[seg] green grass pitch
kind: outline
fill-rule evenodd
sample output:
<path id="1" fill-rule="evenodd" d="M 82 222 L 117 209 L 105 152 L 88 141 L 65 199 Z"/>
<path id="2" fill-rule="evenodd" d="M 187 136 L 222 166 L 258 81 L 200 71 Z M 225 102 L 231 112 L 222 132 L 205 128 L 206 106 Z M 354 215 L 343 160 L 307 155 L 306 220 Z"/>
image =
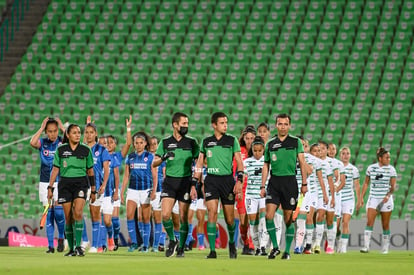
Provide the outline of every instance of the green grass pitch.
<path id="1" fill-rule="evenodd" d="M 289 261 L 282 261 L 279 255 L 274 261 L 262 256 L 248 256 L 240 255 L 240 251 L 237 259 L 228 259 L 228 250 L 222 249 L 218 250 L 218 259 L 204 259 L 208 252 L 194 250 L 186 253 L 184 258 L 166 258 L 163 253 L 145 253 L 138 252 L 128 253 L 126 247 L 121 247 L 118 251 L 101 254 L 88 254 L 84 257 L 64 257 L 62 253 L 46 254 L 44 248 L 32 248 L 0 247 L 0 274 L 133 274 L 224 274 L 228 273 L 253 274 L 357 274 L 414 274 L 414 251 L 392 251 L 387 255 L 383 255 L 376 251 L 372 251 L 367 254 L 362 254 L 356 251 L 351 251 L 346 254 L 340 254 L 328 255 L 324 254 L 316 255 L 293 255 Z"/>

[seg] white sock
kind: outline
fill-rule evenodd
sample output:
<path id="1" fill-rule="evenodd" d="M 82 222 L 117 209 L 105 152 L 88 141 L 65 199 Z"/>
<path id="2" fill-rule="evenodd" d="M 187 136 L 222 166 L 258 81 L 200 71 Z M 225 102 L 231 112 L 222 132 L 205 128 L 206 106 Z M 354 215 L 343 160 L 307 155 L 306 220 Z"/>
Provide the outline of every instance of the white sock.
<path id="1" fill-rule="evenodd" d="M 327 230 L 327 235 L 328 247 L 333 249 L 334 248 L 334 244 L 336 235 L 336 228 L 334 227 Z"/>
<path id="2" fill-rule="evenodd" d="M 283 217 L 283 216 L 277 213 L 275 215 L 275 225 L 277 240 L 278 245 L 280 246 L 281 242 L 282 231 Z"/>
<path id="3" fill-rule="evenodd" d="M 369 249 L 370 245 L 371 236 L 372 234 L 372 230 L 365 230 L 364 233 L 364 247 L 368 249 Z"/>
<path id="4" fill-rule="evenodd" d="M 309 245 L 307 244 L 311 245 L 312 243 L 313 236 L 314 230 L 313 224 L 311 229 L 310 226 L 307 226 L 306 231 L 306 245 Z"/>
<path id="5" fill-rule="evenodd" d="M 390 235 L 386 234 L 383 234 L 382 237 L 382 252 L 388 252 L 389 248 L 390 239 Z"/>
<path id="6" fill-rule="evenodd" d="M 297 219 L 296 223 L 297 223 L 296 237 L 295 240 L 295 247 L 301 247 L 303 244 L 303 242 L 305 234 L 305 226 L 306 220 L 304 219 Z"/>
<path id="7" fill-rule="evenodd" d="M 347 253 L 347 251 L 348 239 L 346 238 L 341 238 L 340 241 L 340 246 L 341 248 L 340 253 Z"/>
<path id="8" fill-rule="evenodd" d="M 259 234 L 258 225 L 254 225 L 250 224 L 250 235 L 253 241 L 253 243 L 256 249 L 259 248 L 260 248 L 259 238 Z"/>
<path id="9" fill-rule="evenodd" d="M 259 224 L 259 231 L 261 226 L 262 228 L 262 234 L 260 236 L 260 247 L 267 247 L 269 242 L 269 236 L 266 229 L 266 222 L 265 217 L 264 217 L 260 219 Z"/>
<path id="10" fill-rule="evenodd" d="M 324 229 L 324 224 L 318 224 L 317 222 L 316 226 L 316 230 L 315 245 L 320 246 L 321 244 L 321 242 L 323 237 Z"/>

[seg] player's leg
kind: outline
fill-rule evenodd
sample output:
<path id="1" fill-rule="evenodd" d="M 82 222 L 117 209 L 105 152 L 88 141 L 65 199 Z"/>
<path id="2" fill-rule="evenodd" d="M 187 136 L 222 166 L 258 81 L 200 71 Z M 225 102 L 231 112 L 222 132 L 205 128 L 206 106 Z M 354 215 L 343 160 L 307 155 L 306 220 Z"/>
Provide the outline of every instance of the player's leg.
<path id="1" fill-rule="evenodd" d="M 381 253 L 384 254 L 388 254 L 390 241 L 390 225 L 391 211 L 387 211 L 389 212 L 381 212 L 381 220 L 383 232 L 382 237 L 382 248 Z"/>
<path id="2" fill-rule="evenodd" d="M 250 235 L 254 244 L 256 253 L 255 254 L 256 256 L 260 255 L 260 249 L 259 228 L 259 199 L 256 199 L 246 198 L 246 209 L 249 220 L 249 225 L 250 225 L 249 229 Z"/>
<path id="3" fill-rule="evenodd" d="M 315 227 L 314 225 L 314 221 L 313 219 L 316 208 L 311 206 L 306 216 L 306 227 L 305 225 L 306 231 L 306 239 L 305 237 L 306 242 L 305 247 L 303 251 L 304 254 L 311 254 L 312 242 L 313 235 Z"/>
<path id="4" fill-rule="evenodd" d="M 180 201 L 178 202 L 179 206 L 180 225 L 179 230 L 180 236 L 179 240 L 179 244 L 178 248 L 177 257 L 183 257 L 184 255 L 184 248 L 188 234 L 189 230 L 188 216 L 190 204 L 186 202 Z"/>
<path id="5" fill-rule="evenodd" d="M 152 201 L 151 200 L 152 213 L 154 224 L 154 234 L 152 248 L 152 252 L 158 252 L 158 249 L 160 238 L 162 231 L 162 222 L 161 209 L 160 192 L 156 192 L 156 199 Z"/>
<path id="6" fill-rule="evenodd" d="M 99 246 L 99 236 L 100 230 L 101 214 L 100 209 L 101 203 L 97 198 L 94 203 L 90 204 L 90 213 L 92 225 L 92 241 L 91 246 L 89 250 L 89 253 L 96 253 Z"/>
<path id="7" fill-rule="evenodd" d="M 369 252 L 371 238 L 374 224 L 377 213 L 376 209 L 374 208 L 367 208 L 367 221 L 366 226 L 364 232 L 364 245 L 361 249 L 360 251 L 363 253 L 365 253 Z"/>
<path id="8" fill-rule="evenodd" d="M 169 255 L 165 254 L 169 257 L 175 255 L 175 250 L 178 243 L 174 235 L 174 226 L 172 218 L 172 210 L 175 203 L 175 198 L 165 197 L 161 200 L 162 205 L 161 208 L 162 216 L 162 220 L 164 228 L 169 239 L 171 245 L 174 244 L 174 246 L 170 252 L 167 251 L 171 250 L 167 248 L 166 253 Z"/>
<path id="9" fill-rule="evenodd" d="M 197 202 L 197 208 L 196 212 L 197 222 L 197 234 L 198 248 L 199 250 L 203 250 L 205 249 L 204 240 L 205 233 L 204 230 L 204 225 L 206 210 L 206 208 L 204 203 L 204 199 L 198 199 Z"/>
<path id="10" fill-rule="evenodd" d="M 324 208 L 319 208 L 318 210 L 317 208 L 316 219 L 316 223 L 315 234 L 316 232 L 315 241 L 313 247 L 314 252 L 317 254 L 319 254 L 321 250 L 320 249 L 321 244 L 323 236 L 325 221 L 326 212 Z"/>
<path id="11" fill-rule="evenodd" d="M 57 203 L 58 201 L 58 183 L 56 182 L 55 181 L 54 186 L 53 198 L 55 202 L 54 209 L 54 219 L 57 225 L 58 233 L 58 244 L 57 251 L 59 252 L 63 252 L 64 248 L 64 241 L 65 235 L 64 237 L 65 225 L 65 219 L 62 205 Z"/>
<path id="12" fill-rule="evenodd" d="M 259 208 L 260 206 L 259 213 L 259 230 L 260 242 L 261 256 L 267 256 L 266 248 L 268 245 L 269 241 L 269 237 L 268 233 L 266 229 L 266 217 L 265 219 L 266 213 L 266 209 L 265 198 L 261 198 L 259 202 Z"/>
<path id="13" fill-rule="evenodd" d="M 218 199 L 210 199 L 205 202 L 207 210 L 208 215 L 207 224 L 207 233 L 210 249 L 210 254 L 206 257 L 209 258 L 216 258 L 215 246 L 216 230 L 217 215 L 218 205 Z"/>
<path id="14" fill-rule="evenodd" d="M 188 232 L 185 243 L 185 250 L 188 251 L 192 250 L 192 248 L 194 241 L 192 234 L 193 230 L 193 219 L 197 204 L 197 200 L 195 200 L 191 202 L 188 214 Z"/>
<path id="15" fill-rule="evenodd" d="M 107 235 L 103 237 L 107 237 L 108 249 L 108 250 L 113 251 L 115 247 L 113 235 L 113 228 L 112 219 L 113 207 L 112 198 L 110 197 L 105 197 L 103 203 L 102 208 L 103 218 L 103 222 L 105 226 Z"/>
<path id="16" fill-rule="evenodd" d="M 335 250 L 334 249 L 336 234 L 335 211 L 334 209 L 330 209 L 330 211 L 327 211 L 326 215 L 327 233 L 327 244 L 326 253 L 329 254 L 333 254 Z"/>
<path id="17" fill-rule="evenodd" d="M 54 207 L 49 207 L 46 219 L 46 234 L 48 242 L 48 249 L 45 253 L 54 253 L 55 249 L 54 248 Z M 39 200 L 42 204 L 44 208 L 48 206 L 48 202 L 47 193 L 48 192 L 47 188 L 50 184 L 46 182 L 40 182 L 39 185 Z"/>
<path id="18" fill-rule="evenodd" d="M 233 204 L 232 204 L 224 202 L 222 198 L 222 202 L 223 212 L 229 236 L 229 244 L 228 242 L 229 250 L 229 257 L 232 258 L 237 258 L 237 250 L 235 246 L 234 237 L 235 229 L 236 231 L 234 220 L 234 201 Z"/>
<path id="19" fill-rule="evenodd" d="M 139 200 L 138 191 L 136 190 L 128 189 L 127 193 L 126 204 L 126 209 L 127 227 L 129 236 L 131 241 L 131 245 L 128 250 L 128 252 L 132 252 L 138 249 L 137 237 L 136 230 L 136 226 L 135 215 L 137 208 L 137 207 Z"/>
<path id="20" fill-rule="evenodd" d="M 306 223 L 307 213 L 309 212 L 310 208 L 311 198 L 312 196 L 310 192 L 306 193 L 302 201 L 302 203 L 299 209 L 299 212 L 296 219 L 297 231 L 296 230 L 295 248 L 294 253 L 297 254 L 301 254 L 302 252 L 302 248 L 306 230 Z"/>
<path id="21" fill-rule="evenodd" d="M 83 211 L 85 204 L 85 198 L 83 197 L 78 197 L 74 199 L 73 204 L 73 215 L 74 225 L 75 245 L 76 255 L 79 256 L 84 256 L 84 253 L 81 247 L 83 228 L 84 228 L 83 219 Z M 85 188 L 84 192 L 86 195 L 87 189 L 87 188 Z"/>
<path id="22" fill-rule="evenodd" d="M 143 243 L 143 247 L 142 252 L 147 253 L 149 250 L 149 244 L 151 227 L 150 222 L 151 210 L 151 206 L 149 202 L 149 200 L 147 200 L 148 203 L 141 203 L 142 220 L 143 230 L 142 228 L 143 235 L 142 233 Z"/>
<path id="23" fill-rule="evenodd" d="M 179 210 L 178 201 L 176 201 L 173 207 L 172 212 L 173 230 L 175 238 L 175 239 L 179 240 L 180 238 L 180 219 Z"/>
<path id="24" fill-rule="evenodd" d="M 120 223 L 119 215 L 120 205 L 120 200 L 114 202 L 114 205 L 112 215 L 113 236 L 114 242 L 114 251 L 118 250 L 119 245 L 119 241 Z M 118 203 L 119 201 L 119 205 Z"/>

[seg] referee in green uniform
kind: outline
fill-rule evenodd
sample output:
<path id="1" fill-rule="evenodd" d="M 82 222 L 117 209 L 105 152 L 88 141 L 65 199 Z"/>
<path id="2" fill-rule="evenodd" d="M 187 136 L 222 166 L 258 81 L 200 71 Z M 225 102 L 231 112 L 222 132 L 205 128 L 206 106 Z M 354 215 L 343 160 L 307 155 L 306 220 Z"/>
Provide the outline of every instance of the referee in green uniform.
<path id="1" fill-rule="evenodd" d="M 211 122 L 214 129 L 214 135 L 204 139 L 202 143 L 194 177 L 199 181 L 205 158 L 207 161 L 207 175 L 204 181 L 205 202 L 208 212 L 207 232 L 210 245 L 210 253 L 206 258 L 217 258 L 215 247 L 216 228 L 218 207 L 218 200 L 220 199 L 222 204 L 225 220 L 229 235 L 229 254 L 230 258 L 237 258 L 237 252 L 234 240 L 235 225 L 234 220 L 234 213 L 235 195 L 242 197 L 243 167 L 239 142 L 234 136 L 226 134 L 227 128 L 227 116 L 221 112 L 215 112 L 211 118 Z M 233 156 L 237 164 L 237 183 L 235 183 L 233 176 Z"/>
<path id="2" fill-rule="evenodd" d="M 303 146 L 300 140 L 296 137 L 289 135 L 289 130 L 291 126 L 291 120 L 289 115 L 285 114 L 279 114 L 276 119 L 277 136 L 268 141 L 265 148 L 264 159 L 265 162 L 263 167 L 262 174 L 261 196 L 266 198 L 266 227 L 273 246 L 268 258 L 273 260 L 280 252 L 276 237 L 274 220 L 273 220 L 275 212 L 280 205 L 282 206 L 286 228 L 285 236 L 286 238 L 286 247 L 281 259 L 290 260 L 289 250 L 294 237 L 294 226 L 292 223 L 292 215 L 297 206 L 298 190 L 298 186 L 296 180 L 296 169 L 298 160 L 302 175 L 302 183 L 301 191 L 304 195 L 307 191 L 305 163 Z M 265 184 L 268 178 L 269 169 L 271 169 L 271 175 L 267 189 L 265 192 Z"/>
<path id="3" fill-rule="evenodd" d="M 58 147 L 54 157 L 53 165 L 48 188 L 48 199 L 53 199 L 53 184 L 60 173 L 60 179 L 58 187 L 58 203 L 62 204 L 65 216 L 66 223 L 65 230 L 69 248 L 69 252 L 64 256 L 85 256 L 81 246 L 82 234 L 84 225 L 83 222 L 83 211 L 89 186 L 91 186 L 91 202 L 93 203 L 96 198 L 96 191 L 94 174 L 93 169 L 94 162 L 90 148 L 80 142 L 81 133 L 79 125 L 72 124 L 68 126 L 63 139 L 62 145 Z"/>
<path id="4" fill-rule="evenodd" d="M 163 225 L 169 237 L 169 245 L 166 251 L 166 257 L 172 257 L 177 252 L 177 257 L 184 257 L 184 247 L 188 232 L 188 211 L 191 201 L 190 192 L 195 192 L 195 182 L 193 182 L 191 177 L 192 173 L 192 167 L 193 161 L 199 156 L 199 146 L 197 142 L 194 138 L 186 136 L 188 129 L 188 115 L 178 112 L 173 115 L 172 120 L 173 134 L 161 140 L 157 149 L 153 163 L 153 167 L 157 167 L 164 161 L 166 161 L 166 178 L 164 179 L 161 194 L 161 206 Z M 171 217 L 172 209 L 178 199 L 180 220 L 180 238 L 179 245 L 174 235 L 173 224 Z"/>

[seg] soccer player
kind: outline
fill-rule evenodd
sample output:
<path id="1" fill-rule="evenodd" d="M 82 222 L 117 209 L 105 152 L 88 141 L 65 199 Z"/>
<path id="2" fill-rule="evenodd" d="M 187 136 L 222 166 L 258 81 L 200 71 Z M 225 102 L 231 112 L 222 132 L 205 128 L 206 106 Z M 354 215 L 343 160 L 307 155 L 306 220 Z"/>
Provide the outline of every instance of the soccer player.
<path id="1" fill-rule="evenodd" d="M 169 245 L 166 251 L 166 257 L 171 257 L 175 255 L 177 248 L 177 257 L 184 257 L 184 247 L 189 228 L 188 225 L 188 210 L 192 199 L 196 199 L 196 195 L 190 198 L 190 193 L 196 193 L 195 186 L 196 183 L 192 181 L 192 162 L 198 157 L 199 151 L 199 146 L 197 142 L 194 138 L 187 136 L 189 122 L 186 114 L 178 112 L 173 115 L 172 120 L 173 134 L 161 140 L 157 150 L 153 164 L 153 167 L 158 167 L 166 160 L 166 176 L 163 183 L 161 198 L 161 204 L 163 224 L 169 238 Z M 180 237 L 179 244 L 174 235 L 173 224 L 171 217 L 174 205 L 177 200 L 179 205 L 180 225 Z"/>
<path id="2" fill-rule="evenodd" d="M 248 215 L 250 226 L 250 234 L 256 249 L 255 256 L 267 254 L 264 247 L 260 248 L 259 229 L 259 217 L 260 209 L 265 207 L 265 199 L 260 197 L 260 190 L 262 174 L 262 169 L 264 162 L 264 147 L 265 145 L 263 140 L 260 136 L 256 136 L 252 142 L 252 146 L 249 152 L 249 157 L 243 162 L 245 173 L 247 176 L 247 184 L 245 201 L 246 209 Z M 264 251 L 260 250 L 263 249 Z"/>
<path id="3" fill-rule="evenodd" d="M 356 193 L 357 202 L 356 205 L 360 205 L 360 175 L 358 169 L 353 165 L 349 161 L 351 157 L 351 152 L 349 147 L 343 147 L 340 151 L 340 158 L 342 162 L 344 167 L 345 177 L 345 184 L 341 190 L 341 198 L 342 224 L 342 232 L 340 242 L 338 248 L 339 253 L 347 253 L 347 248 L 349 236 L 349 224 L 350 220 L 355 208 L 355 199 L 354 190 Z"/>
<path id="4" fill-rule="evenodd" d="M 91 189 L 91 194 L 90 199 L 93 204 L 96 198 L 96 190 L 94 172 L 93 170 L 94 162 L 90 148 L 80 142 L 81 133 L 79 125 L 71 124 L 68 127 L 62 142 L 62 145 L 58 147 L 54 157 L 53 165 L 48 188 L 48 199 L 52 199 L 53 195 L 54 184 L 60 172 L 60 179 L 58 187 L 58 202 L 62 204 L 65 216 L 66 225 L 65 228 L 66 237 L 68 242 L 69 252 L 64 256 L 85 256 L 81 246 L 83 228 L 83 210 L 89 186 Z"/>
<path id="5" fill-rule="evenodd" d="M 273 245 L 273 247 L 268 256 L 268 259 L 274 259 L 280 252 L 276 238 L 274 219 L 275 213 L 280 204 L 282 205 L 286 229 L 285 236 L 286 244 L 282 259 L 286 260 L 290 260 L 290 247 L 294 237 L 294 226 L 292 223 L 292 216 L 293 212 L 296 208 L 299 190 L 295 179 L 297 162 L 298 160 L 302 175 L 302 182 L 301 193 L 305 194 L 307 191 L 305 162 L 303 146 L 299 139 L 288 134 L 291 126 L 291 120 L 289 115 L 285 114 L 279 114 L 276 119 L 277 136 L 273 138 L 266 144 L 264 158 L 264 162 L 262 174 L 261 197 L 266 197 L 266 226 L 268 233 Z M 265 190 L 268 178 L 269 170 L 271 170 L 271 176 L 267 186 L 267 190 Z"/>
<path id="6" fill-rule="evenodd" d="M 126 201 L 127 223 L 128 231 L 131 241 L 131 246 L 129 247 L 128 252 L 132 252 L 138 249 L 134 216 L 138 206 L 140 206 L 142 215 L 142 223 L 139 227 L 142 231 L 143 245 L 142 252 L 146 254 L 149 250 L 150 228 L 150 218 L 151 208 L 150 201 L 154 200 L 156 196 L 158 172 L 156 168 L 152 166 L 154 155 L 147 151 L 149 140 L 148 135 L 144 132 L 141 131 L 134 134 L 132 138 L 135 150 L 133 153 L 129 154 L 125 162 L 125 169 L 121 193 L 121 201 L 124 202 L 124 194 L 128 183 L 128 189 Z"/>
<path id="7" fill-rule="evenodd" d="M 389 250 L 390 236 L 390 219 L 392 211 L 394 207 L 393 198 L 393 193 L 395 189 L 397 174 L 395 168 L 390 165 L 390 153 L 381 146 L 377 151 L 377 163 L 369 165 L 367 169 L 365 179 L 360 196 L 360 203 L 357 209 L 359 209 L 365 204 L 363 199 L 370 183 L 371 183 L 369 195 L 366 207 L 367 209 L 367 222 L 364 234 L 364 246 L 360 251 L 363 253 L 369 253 L 370 241 L 376 216 L 378 212 L 380 212 L 383 232 L 382 237 L 382 254 L 388 254 Z"/>
<path id="8" fill-rule="evenodd" d="M 88 253 L 99 253 L 103 252 L 103 246 L 101 243 L 100 230 L 101 232 L 101 207 L 104 198 L 104 194 L 109 177 L 109 163 L 111 158 L 106 148 L 97 142 L 98 140 L 98 135 L 96 125 L 93 123 L 91 123 L 91 119 L 89 115 L 87 118 L 87 123 L 85 127 L 84 141 L 91 149 L 94 161 L 94 173 L 96 182 L 95 185 L 98 190 L 98 197 L 94 203 L 90 203 L 90 211 L 92 223 L 92 243 Z"/>
<path id="9" fill-rule="evenodd" d="M 219 198 L 221 201 L 229 235 L 229 254 L 230 258 L 237 258 L 237 251 L 234 240 L 234 234 L 236 229 L 234 219 L 234 211 L 235 195 L 242 199 L 242 188 L 244 176 L 239 142 L 234 136 L 226 134 L 228 119 L 225 113 L 219 112 L 214 112 L 211 118 L 211 123 L 215 133 L 203 140 L 196 166 L 195 175 L 195 181 L 199 181 L 205 160 L 207 164 L 207 175 L 204 183 L 205 201 L 208 212 L 207 232 L 210 245 L 210 252 L 207 259 L 217 258 L 215 247 L 211 244 L 215 243 L 216 233 L 216 226 Z M 237 164 L 237 183 L 234 182 L 232 166 L 234 156 Z"/>
<path id="10" fill-rule="evenodd" d="M 160 197 L 162 190 L 162 184 L 164 180 L 165 176 L 165 169 L 166 163 L 162 161 L 162 164 L 157 168 L 158 174 L 158 181 L 156 193 L 156 197 L 151 203 L 152 210 L 152 214 L 154 221 L 154 234 L 152 248 L 152 252 L 158 252 L 159 250 L 160 239 L 162 234 L 166 235 L 161 231 L 163 230 L 162 225 L 161 199 Z M 156 151 L 158 147 L 158 138 L 153 135 L 150 139 L 150 144 L 149 149 L 151 153 L 155 155 Z"/>
<path id="11" fill-rule="evenodd" d="M 116 137 L 112 135 L 107 135 L 107 149 L 112 158 L 119 163 L 121 168 L 122 163 L 127 155 L 129 150 L 132 143 L 131 130 L 132 117 L 130 114 L 129 119 L 126 119 L 126 142 L 120 151 L 116 151 L 116 147 L 118 143 L 118 141 Z M 113 229 L 114 247 L 114 251 L 118 250 L 119 244 L 119 237 L 120 227 L 119 212 L 121 200 L 120 199 L 120 194 L 121 184 L 118 190 L 114 190 L 118 193 L 118 200 L 114 200 L 113 204 L 112 221 Z M 116 171 L 113 172 L 116 174 Z M 119 168 L 118 171 L 119 174 Z"/>
<path id="12" fill-rule="evenodd" d="M 58 117 L 55 119 L 47 117 L 42 122 L 41 127 L 32 137 L 29 144 L 34 148 L 39 150 L 41 163 L 40 170 L 39 195 L 39 199 L 45 208 L 48 204 L 47 191 L 47 187 L 49 184 L 50 176 L 53 166 L 54 155 L 58 146 L 62 143 L 62 137 L 58 135 L 59 133 L 59 129 L 63 132 L 65 131 L 61 121 Z M 64 248 L 64 235 L 65 223 L 63 209 L 57 200 L 58 196 L 57 188 L 58 182 L 54 182 L 54 194 L 53 198 L 54 207 L 50 207 L 47 214 L 46 227 L 46 231 L 48 242 L 48 249 L 45 253 L 54 253 L 54 232 L 55 230 L 54 225 L 56 221 L 58 229 L 58 243 L 57 252 L 63 252 Z M 40 138 L 43 132 L 48 136 L 44 138 Z"/>

